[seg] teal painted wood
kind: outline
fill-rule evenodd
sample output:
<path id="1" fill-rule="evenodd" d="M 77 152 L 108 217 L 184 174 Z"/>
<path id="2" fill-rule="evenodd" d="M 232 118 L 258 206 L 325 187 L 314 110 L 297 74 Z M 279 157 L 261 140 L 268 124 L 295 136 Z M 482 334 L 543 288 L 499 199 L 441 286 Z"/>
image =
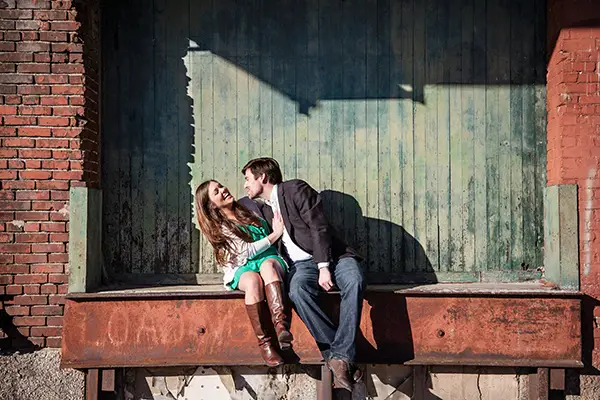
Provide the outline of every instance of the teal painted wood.
<path id="1" fill-rule="evenodd" d="M 542 264 L 542 190 L 545 178 L 545 118 L 544 71 L 545 3 L 520 0 L 489 0 L 484 4 L 472 0 L 440 1 L 342 0 L 221 2 L 202 0 L 153 1 L 151 6 L 143 9 L 130 0 L 109 11 L 112 19 L 105 24 L 105 64 L 103 154 L 104 216 L 104 258 L 118 273 L 218 273 L 209 243 L 200 236 L 194 222 L 193 191 L 200 182 L 213 177 L 229 187 L 238 198 L 244 195 L 240 169 L 251 157 L 274 156 L 279 160 L 286 179 L 303 178 L 323 193 L 326 211 L 341 234 L 367 257 L 366 269 L 372 273 L 447 280 L 482 279 L 482 275 L 511 280 L 533 275 L 525 270 Z"/>

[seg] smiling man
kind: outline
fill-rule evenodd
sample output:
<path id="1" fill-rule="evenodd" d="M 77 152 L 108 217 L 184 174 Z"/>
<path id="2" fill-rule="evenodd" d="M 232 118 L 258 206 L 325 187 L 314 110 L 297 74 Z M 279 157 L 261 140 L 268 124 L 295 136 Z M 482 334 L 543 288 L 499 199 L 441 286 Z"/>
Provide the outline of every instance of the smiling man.
<path id="1" fill-rule="evenodd" d="M 242 170 L 245 178 L 244 187 L 250 199 L 262 198 L 266 204 L 257 204 L 258 209 L 270 225 L 275 211 L 281 213 L 285 227 L 283 234 L 278 243 L 279 252 L 285 257 L 291 269 L 288 276 L 289 288 L 289 295 L 299 315 L 306 325 L 317 343 L 337 385 L 351 391 L 354 383 L 361 378 L 361 373 L 354 367 L 355 349 L 355 340 L 359 327 L 365 283 L 359 264 L 360 256 L 335 235 L 324 214 L 320 196 L 310 185 L 301 180 L 290 180 L 283 183 L 282 174 L 277 161 L 271 158 L 259 158 L 249 161 Z M 324 312 L 318 302 L 319 290 L 329 291 L 337 286 L 341 293 L 340 316 L 337 324 L 333 323 Z"/>

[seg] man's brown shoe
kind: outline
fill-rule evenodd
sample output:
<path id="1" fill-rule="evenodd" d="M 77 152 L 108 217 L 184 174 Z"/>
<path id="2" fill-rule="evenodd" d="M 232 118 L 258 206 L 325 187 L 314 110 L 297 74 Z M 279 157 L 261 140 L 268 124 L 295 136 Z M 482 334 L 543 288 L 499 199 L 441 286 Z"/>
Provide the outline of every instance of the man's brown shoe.
<path id="1" fill-rule="evenodd" d="M 352 392 L 353 388 L 353 383 L 350 378 L 349 369 L 349 364 L 347 361 L 335 358 L 331 358 L 326 361 L 327 367 L 331 370 L 334 378 L 334 386 L 340 387 Z"/>

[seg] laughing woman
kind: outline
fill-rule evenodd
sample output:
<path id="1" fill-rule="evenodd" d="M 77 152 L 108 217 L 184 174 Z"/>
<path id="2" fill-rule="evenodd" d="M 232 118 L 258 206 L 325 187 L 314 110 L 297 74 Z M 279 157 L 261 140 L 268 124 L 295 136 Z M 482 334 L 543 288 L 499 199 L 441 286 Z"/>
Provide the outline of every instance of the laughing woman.
<path id="1" fill-rule="evenodd" d="M 269 228 L 265 221 L 257 217 L 235 200 L 227 188 L 212 179 L 201 184 L 196 191 L 197 214 L 201 231 L 213 247 L 217 262 L 224 269 L 224 284 L 229 290 L 240 289 L 245 293 L 245 305 L 252 326 L 256 334 L 263 358 L 269 366 L 281 365 L 283 360 L 272 343 L 268 327 L 269 318 L 273 322 L 280 348 L 285 350 L 291 347 L 292 335 L 289 330 L 289 324 L 286 316 L 282 286 L 282 276 L 286 265 L 273 245 L 281 236 L 284 230 L 283 221 L 280 215 L 276 215 L 273 220 L 273 232 L 269 233 Z"/>

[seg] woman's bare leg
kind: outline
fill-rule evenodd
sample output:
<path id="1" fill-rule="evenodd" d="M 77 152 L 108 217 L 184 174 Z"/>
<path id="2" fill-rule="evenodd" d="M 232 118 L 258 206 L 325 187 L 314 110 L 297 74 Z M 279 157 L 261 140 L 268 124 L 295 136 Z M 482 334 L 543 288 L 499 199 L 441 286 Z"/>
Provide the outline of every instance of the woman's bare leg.
<path id="1" fill-rule="evenodd" d="M 260 270 L 260 274 L 264 282 L 265 286 L 273 282 L 278 281 L 282 282 L 283 269 L 279 262 L 276 259 L 270 258 L 265 260 L 261 263 Z"/>
<path id="2" fill-rule="evenodd" d="M 263 281 L 258 273 L 249 271 L 242 273 L 239 281 L 238 288 L 245 293 L 245 304 L 247 305 L 254 304 L 260 302 L 264 299 L 264 290 Z"/>

